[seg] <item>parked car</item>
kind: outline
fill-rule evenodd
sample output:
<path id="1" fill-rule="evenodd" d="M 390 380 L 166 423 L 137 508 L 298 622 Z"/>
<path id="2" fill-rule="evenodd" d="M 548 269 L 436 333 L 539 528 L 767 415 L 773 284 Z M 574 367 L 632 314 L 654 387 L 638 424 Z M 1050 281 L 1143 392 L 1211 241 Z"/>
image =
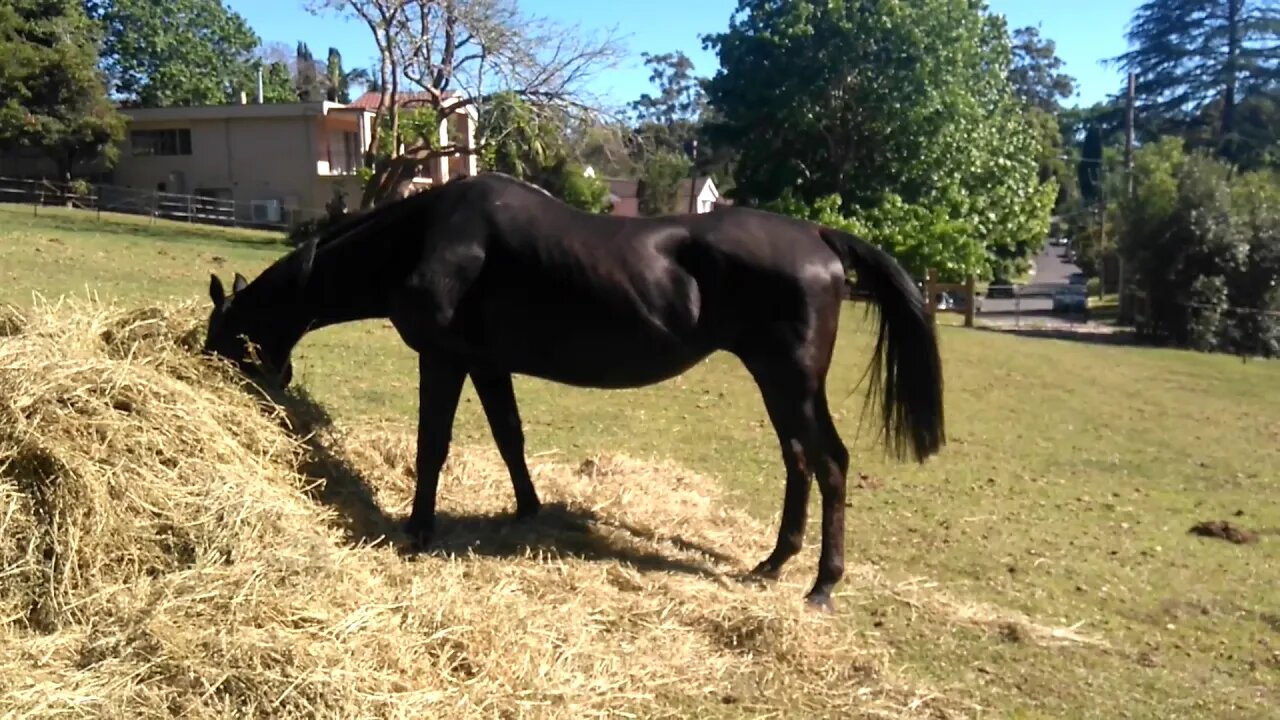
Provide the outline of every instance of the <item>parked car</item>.
<path id="1" fill-rule="evenodd" d="M 1053 294 L 1052 309 L 1053 313 L 1087 312 L 1087 296 L 1082 287 L 1077 285 L 1057 288 Z"/>
<path id="2" fill-rule="evenodd" d="M 1075 272 L 1068 276 L 1068 284 L 1074 286 L 1087 286 L 1087 278 L 1083 272 Z"/>

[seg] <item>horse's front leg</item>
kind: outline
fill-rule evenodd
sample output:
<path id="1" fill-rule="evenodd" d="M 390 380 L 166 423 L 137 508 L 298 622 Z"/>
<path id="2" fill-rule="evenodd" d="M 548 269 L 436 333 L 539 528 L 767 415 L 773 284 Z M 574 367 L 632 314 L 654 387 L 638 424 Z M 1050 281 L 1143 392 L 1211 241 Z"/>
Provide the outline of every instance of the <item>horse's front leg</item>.
<path id="1" fill-rule="evenodd" d="M 481 402 L 497 446 L 510 475 L 516 502 L 516 515 L 518 519 L 527 519 L 537 514 L 541 505 L 530 475 L 524 455 L 525 441 L 510 373 L 499 371 L 486 371 L 473 368 L 471 372 L 472 381 Z"/>
<path id="2" fill-rule="evenodd" d="M 452 435 L 452 428 L 463 383 L 466 377 L 465 365 L 450 355 L 443 353 L 426 354 L 419 352 L 419 413 L 416 470 L 416 487 L 411 514 L 405 531 L 420 548 L 425 548 L 432 540 L 439 474 L 447 457 Z"/>

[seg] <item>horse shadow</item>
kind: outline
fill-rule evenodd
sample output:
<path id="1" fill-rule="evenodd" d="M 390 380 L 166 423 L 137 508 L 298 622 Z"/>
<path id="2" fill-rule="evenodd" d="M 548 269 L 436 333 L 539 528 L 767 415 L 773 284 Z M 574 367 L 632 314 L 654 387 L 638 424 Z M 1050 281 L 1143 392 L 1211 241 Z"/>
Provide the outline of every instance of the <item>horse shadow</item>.
<path id="1" fill-rule="evenodd" d="M 462 514 L 437 509 L 433 541 L 427 549 L 416 546 L 403 530 L 405 520 L 388 514 L 377 502 L 375 492 L 365 476 L 349 460 L 319 440 L 319 432 L 334 425 L 328 411 L 300 387 L 281 391 L 258 387 L 259 393 L 285 412 L 286 429 L 300 439 L 306 450 L 300 472 L 313 481 L 307 491 L 314 500 L 334 510 L 348 542 L 354 546 L 391 546 L 406 560 L 421 556 L 514 558 L 534 556 L 547 559 L 622 563 L 644 572 L 669 572 L 711 579 L 750 579 L 732 556 L 680 536 L 660 536 L 651 530 L 614 518 L 605 518 L 588 509 L 557 502 L 545 502 L 536 517 L 516 520 L 514 513 Z M 651 548 L 662 541 L 681 552 L 667 555 Z"/>

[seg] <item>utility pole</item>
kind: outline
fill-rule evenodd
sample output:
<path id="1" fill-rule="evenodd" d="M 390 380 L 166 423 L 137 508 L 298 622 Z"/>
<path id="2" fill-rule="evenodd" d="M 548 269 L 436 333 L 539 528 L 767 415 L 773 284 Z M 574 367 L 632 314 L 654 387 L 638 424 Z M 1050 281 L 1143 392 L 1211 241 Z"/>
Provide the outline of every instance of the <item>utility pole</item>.
<path id="1" fill-rule="evenodd" d="M 690 141 L 689 148 L 689 153 L 691 161 L 691 171 L 688 210 L 689 214 L 695 213 L 696 208 L 695 204 L 696 198 L 696 183 L 698 175 L 696 163 L 697 161 L 697 151 L 698 143 L 696 137 Z"/>
<path id="2" fill-rule="evenodd" d="M 1132 199 L 1134 192 L 1133 157 L 1136 78 L 1134 72 L 1128 72 L 1126 104 L 1125 171 L 1126 175 L 1126 194 L 1128 199 Z M 1131 322 L 1131 309 L 1126 290 L 1125 268 L 1123 254 L 1117 249 L 1118 268 L 1119 272 L 1118 287 L 1119 321 L 1124 322 Z"/>

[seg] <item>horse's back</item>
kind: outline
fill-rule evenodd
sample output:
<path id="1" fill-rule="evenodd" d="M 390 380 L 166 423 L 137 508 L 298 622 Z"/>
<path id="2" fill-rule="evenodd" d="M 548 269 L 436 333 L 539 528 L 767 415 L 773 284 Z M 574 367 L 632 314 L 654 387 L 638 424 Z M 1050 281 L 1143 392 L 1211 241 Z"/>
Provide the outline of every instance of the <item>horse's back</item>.
<path id="1" fill-rule="evenodd" d="M 762 212 L 734 208 L 701 215 L 637 218 L 583 213 L 518 182 L 499 177 L 484 183 L 472 208 L 482 208 L 489 231 L 484 241 L 484 267 L 470 289 L 456 330 L 465 344 L 517 371 L 575 384 L 613 386 L 641 385 L 675 375 L 717 349 L 733 350 L 745 335 L 770 325 L 809 326 L 815 304 L 824 302 L 832 282 L 843 278 L 838 259 L 825 245 L 812 224 Z"/>

